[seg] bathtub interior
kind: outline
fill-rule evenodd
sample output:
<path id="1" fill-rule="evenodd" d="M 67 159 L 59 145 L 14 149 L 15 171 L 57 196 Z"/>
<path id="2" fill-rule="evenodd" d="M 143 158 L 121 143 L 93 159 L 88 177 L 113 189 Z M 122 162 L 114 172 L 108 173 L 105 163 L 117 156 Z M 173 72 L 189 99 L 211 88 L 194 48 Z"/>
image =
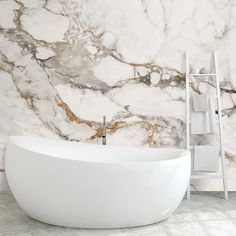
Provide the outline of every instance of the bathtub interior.
<path id="1" fill-rule="evenodd" d="M 154 148 L 132 147 L 121 147 L 88 143 L 74 142 L 55 139 L 49 139 L 36 137 L 18 136 L 11 136 L 8 142 L 14 145 L 25 150 L 46 156 L 54 157 L 63 159 L 67 159 L 90 162 L 114 163 L 145 162 L 165 161 L 180 158 L 187 155 L 188 151 L 184 149 L 176 149 L 170 148 L 166 149 L 162 148 Z"/>

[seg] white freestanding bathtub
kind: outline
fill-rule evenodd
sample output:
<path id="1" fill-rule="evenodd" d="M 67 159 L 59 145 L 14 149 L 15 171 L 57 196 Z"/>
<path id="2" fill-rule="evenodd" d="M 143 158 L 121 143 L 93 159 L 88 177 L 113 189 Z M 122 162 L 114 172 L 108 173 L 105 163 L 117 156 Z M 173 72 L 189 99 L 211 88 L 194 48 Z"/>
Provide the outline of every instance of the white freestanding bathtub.
<path id="1" fill-rule="evenodd" d="M 7 146 L 5 163 L 7 179 L 11 190 L 18 203 L 29 216 L 40 221 L 55 225 L 71 227 L 92 228 L 116 228 L 138 226 L 150 224 L 167 219 L 180 203 L 186 190 L 190 177 L 190 153 L 182 149 L 132 148 L 107 146 L 38 138 L 19 136 L 11 136 Z"/>

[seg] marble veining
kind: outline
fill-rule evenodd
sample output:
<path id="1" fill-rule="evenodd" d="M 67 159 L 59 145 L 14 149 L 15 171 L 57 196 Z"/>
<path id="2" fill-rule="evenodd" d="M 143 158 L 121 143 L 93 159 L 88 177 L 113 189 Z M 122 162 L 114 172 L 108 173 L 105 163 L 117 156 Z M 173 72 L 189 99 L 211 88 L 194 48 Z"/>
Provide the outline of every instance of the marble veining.
<path id="1" fill-rule="evenodd" d="M 219 68 L 221 75 L 221 86 L 223 105 L 225 140 L 227 163 L 229 171 L 229 188 L 236 190 L 235 171 L 236 150 L 235 146 L 236 118 L 235 112 L 236 94 L 235 38 L 236 34 L 236 2 L 227 0 L 218 1 L 214 0 L 173 0 L 169 1 L 137 0 L 126 1 L 104 0 L 97 1 L 87 0 L 46 0 L 0 0 L 0 7 L 0 141 L 0 189 L 6 189 L 3 160 L 7 137 L 12 134 L 38 135 L 69 140 L 92 142 L 100 142 L 101 130 L 99 123 L 105 114 L 108 119 L 108 144 L 117 145 L 161 147 L 184 147 L 185 138 L 184 109 L 185 80 L 183 62 L 183 51 L 189 51 L 190 55 L 191 71 L 205 73 L 210 71 L 210 52 L 217 49 L 219 56 Z M 204 78 L 192 81 L 192 91 L 198 93 L 214 89 L 214 83 Z M 221 182 L 214 180 L 206 182 L 197 182 L 192 186 L 196 189 L 221 189 Z M 206 142 L 215 143 L 217 138 L 210 136 L 202 138 L 195 136 L 194 143 Z"/>

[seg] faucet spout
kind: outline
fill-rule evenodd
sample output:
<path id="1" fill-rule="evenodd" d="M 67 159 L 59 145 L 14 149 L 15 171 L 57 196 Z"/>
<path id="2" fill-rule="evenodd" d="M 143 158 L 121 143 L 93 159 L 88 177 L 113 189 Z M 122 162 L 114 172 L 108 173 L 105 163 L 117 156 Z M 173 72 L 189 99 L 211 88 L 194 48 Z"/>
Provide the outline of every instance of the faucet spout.
<path id="1" fill-rule="evenodd" d="M 102 144 L 105 145 L 106 145 L 106 130 L 107 126 L 106 121 L 106 116 L 103 116 L 102 131 Z"/>

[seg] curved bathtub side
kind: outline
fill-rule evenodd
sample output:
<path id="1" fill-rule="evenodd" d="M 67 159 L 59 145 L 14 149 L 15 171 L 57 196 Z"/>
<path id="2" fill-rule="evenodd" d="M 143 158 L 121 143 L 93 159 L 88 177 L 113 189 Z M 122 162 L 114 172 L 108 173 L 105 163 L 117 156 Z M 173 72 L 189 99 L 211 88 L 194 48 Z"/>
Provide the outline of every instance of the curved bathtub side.
<path id="1" fill-rule="evenodd" d="M 190 172 L 190 158 L 186 156 L 168 161 L 120 164 L 104 163 L 81 162 L 74 160 L 59 159 L 25 150 L 11 143 L 10 142 L 6 155 L 6 173 L 11 190 L 19 204 L 28 215 L 38 220 L 51 224 L 70 227 L 93 228 L 114 228 L 138 226 L 154 223 L 167 218 L 176 208 L 182 199 L 188 184 Z M 98 154 L 98 158 L 102 153 Z"/>

